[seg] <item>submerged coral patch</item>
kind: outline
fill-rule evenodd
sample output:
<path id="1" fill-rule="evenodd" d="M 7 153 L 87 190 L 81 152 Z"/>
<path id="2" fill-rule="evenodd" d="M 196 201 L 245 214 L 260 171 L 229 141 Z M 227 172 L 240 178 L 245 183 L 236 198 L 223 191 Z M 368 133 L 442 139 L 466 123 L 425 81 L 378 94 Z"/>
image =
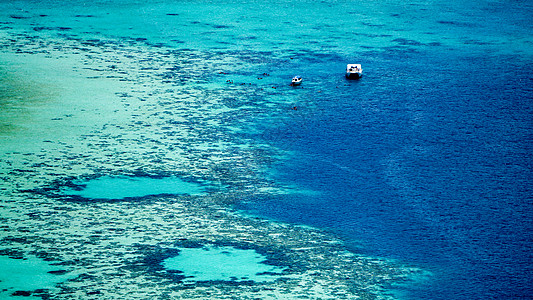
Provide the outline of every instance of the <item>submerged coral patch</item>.
<path id="1" fill-rule="evenodd" d="M 73 187 L 64 188 L 61 192 L 65 195 L 76 196 L 92 199 L 120 199 L 138 197 L 142 197 L 152 195 L 170 194 L 174 195 L 181 194 L 196 195 L 205 193 L 205 187 L 200 184 L 186 181 L 177 177 L 163 177 L 159 178 L 143 177 L 130 177 L 122 176 L 116 177 L 106 176 L 82 182 L 76 182 Z"/>
<path id="2" fill-rule="evenodd" d="M 279 267 L 265 264 L 266 257 L 258 253 L 252 249 L 239 249 L 232 247 L 204 247 L 200 248 L 181 248 L 178 256 L 170 257 L 163 261 L 163 267 L 171 271 L 176 270 L 182 272 L 186 278 L 184 282 L 188 283 L 208 281 L 222 281 L 243 282 L 247 281 L 262 282 L 272 281 L 278 279 L 282 275 L 283 269 Z"/>

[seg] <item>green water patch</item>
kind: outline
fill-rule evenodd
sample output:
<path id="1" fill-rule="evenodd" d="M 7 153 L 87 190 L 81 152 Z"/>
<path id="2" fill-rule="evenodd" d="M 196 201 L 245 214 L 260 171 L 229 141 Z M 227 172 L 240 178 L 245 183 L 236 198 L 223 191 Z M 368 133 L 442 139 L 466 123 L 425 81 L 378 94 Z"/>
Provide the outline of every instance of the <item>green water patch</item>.
<path id="1" fill-rule="evenodd" d="M 33 256 L 29 256 L 25 258 L 13 258 L 6 256 L 0 256 L 0 299 L 19 299 L 19 296 L 31 296 L 31 298 L 40 299 L 47 295 L 50 290 L 55 288 L 57 284 L 69 279 L 71 275 L 65 274 L 66 271 L 53 266 L 44 260 Z"/>
<path id="2" fill-rule="evenodd" d="M 163 267 L 169 271 L 179 271 L 184 278 L 183 283 L 190 283 L 214 281 L 245 282 L 270 282 L 280 278 L 284 269 L 282 267 L 265 264 L 267 258 L 252 249 L 240 249 L 228 246 L 220 247 L 207 246 L 200 248 L 183 248 L 179 249 L 179 255 L 165 259 L 162 263 Z"/>
<path id="3" fill-rule="evenodd" d="M 182 194 L 193 195 L 205 194 L 208 188 L 204 185 L 199 183 L 184 180 L 176 176 L 168 177 L 150 177 L 106 176 L 84 181 L 76 181 L 72 186 L 64 188 L 60 191 L 64 195 L 92 199 L 105 199 L 109 200 L 116 199 L 136 198 L 154 195 L 161 195 L 165 194 L 176 195 Z"/>

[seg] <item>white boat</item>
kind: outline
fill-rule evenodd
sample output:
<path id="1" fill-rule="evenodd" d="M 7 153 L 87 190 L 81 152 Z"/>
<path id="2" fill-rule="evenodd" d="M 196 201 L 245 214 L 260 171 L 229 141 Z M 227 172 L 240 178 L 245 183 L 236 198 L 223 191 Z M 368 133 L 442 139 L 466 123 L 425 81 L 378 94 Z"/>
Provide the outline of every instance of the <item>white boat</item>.
<path id="1" fill-rule="evenodd" d="M 302 83 L 303 79 L 301 76 L 295 76 L 292 80 L 292 81 L 291 85 L 294 86 L 300 85 Z"/>
<path id="2" fill-rule="evenodd" d="M 347 65 L 346 74 L 346 78 L 351 79 L 356 79 L 361 78 L 363 74 L 362 75 L 363 70 L 361 66 L 361 64 L 349 64 Z"/>

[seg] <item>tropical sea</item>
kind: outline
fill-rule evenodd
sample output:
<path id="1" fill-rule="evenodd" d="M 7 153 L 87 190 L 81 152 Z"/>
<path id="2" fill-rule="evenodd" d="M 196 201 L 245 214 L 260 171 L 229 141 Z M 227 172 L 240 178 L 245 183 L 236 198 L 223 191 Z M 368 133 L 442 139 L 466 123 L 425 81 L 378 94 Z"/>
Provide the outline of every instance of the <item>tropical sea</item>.
<path id="1" fill-rule="evenodd" d="M 99 299 L 529 299 L 533 293 L 533 205 L 532 201 L 533 95 L 533 2 L 485 0 L 461 1 L 267 1 L 101 0 L 77 3 L 57 0 L 0 1 L 0 270 L 0 298 Z M 362 63 L 364 75 L 360 80 L 345 80 L 344 73 L 348 63 Z M 301 86 L 288 86 L 296 74 L 305 78 Z"/>

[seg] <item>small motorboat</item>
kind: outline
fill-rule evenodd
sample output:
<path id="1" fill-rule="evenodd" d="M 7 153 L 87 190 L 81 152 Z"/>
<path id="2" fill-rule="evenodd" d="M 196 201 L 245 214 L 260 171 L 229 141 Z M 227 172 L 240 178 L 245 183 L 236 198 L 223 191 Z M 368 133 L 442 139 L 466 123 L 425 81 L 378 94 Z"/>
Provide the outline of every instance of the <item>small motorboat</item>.
<path id="1" fill-rule="evenodd" d="M 304 79 L 300 76 L 295 76 L 292 80 L 291 86 L 297 86 L 301 84 L 303 80 Z"/>
<path id="2" fill-rule="evenodd" d="M 346 78 L 349 79 L 358 79 L 362 77 L 364 75 L 362 74 L 363 70 L 360 64 L 349 64 L 347 65 L 346 74 Z"/>

